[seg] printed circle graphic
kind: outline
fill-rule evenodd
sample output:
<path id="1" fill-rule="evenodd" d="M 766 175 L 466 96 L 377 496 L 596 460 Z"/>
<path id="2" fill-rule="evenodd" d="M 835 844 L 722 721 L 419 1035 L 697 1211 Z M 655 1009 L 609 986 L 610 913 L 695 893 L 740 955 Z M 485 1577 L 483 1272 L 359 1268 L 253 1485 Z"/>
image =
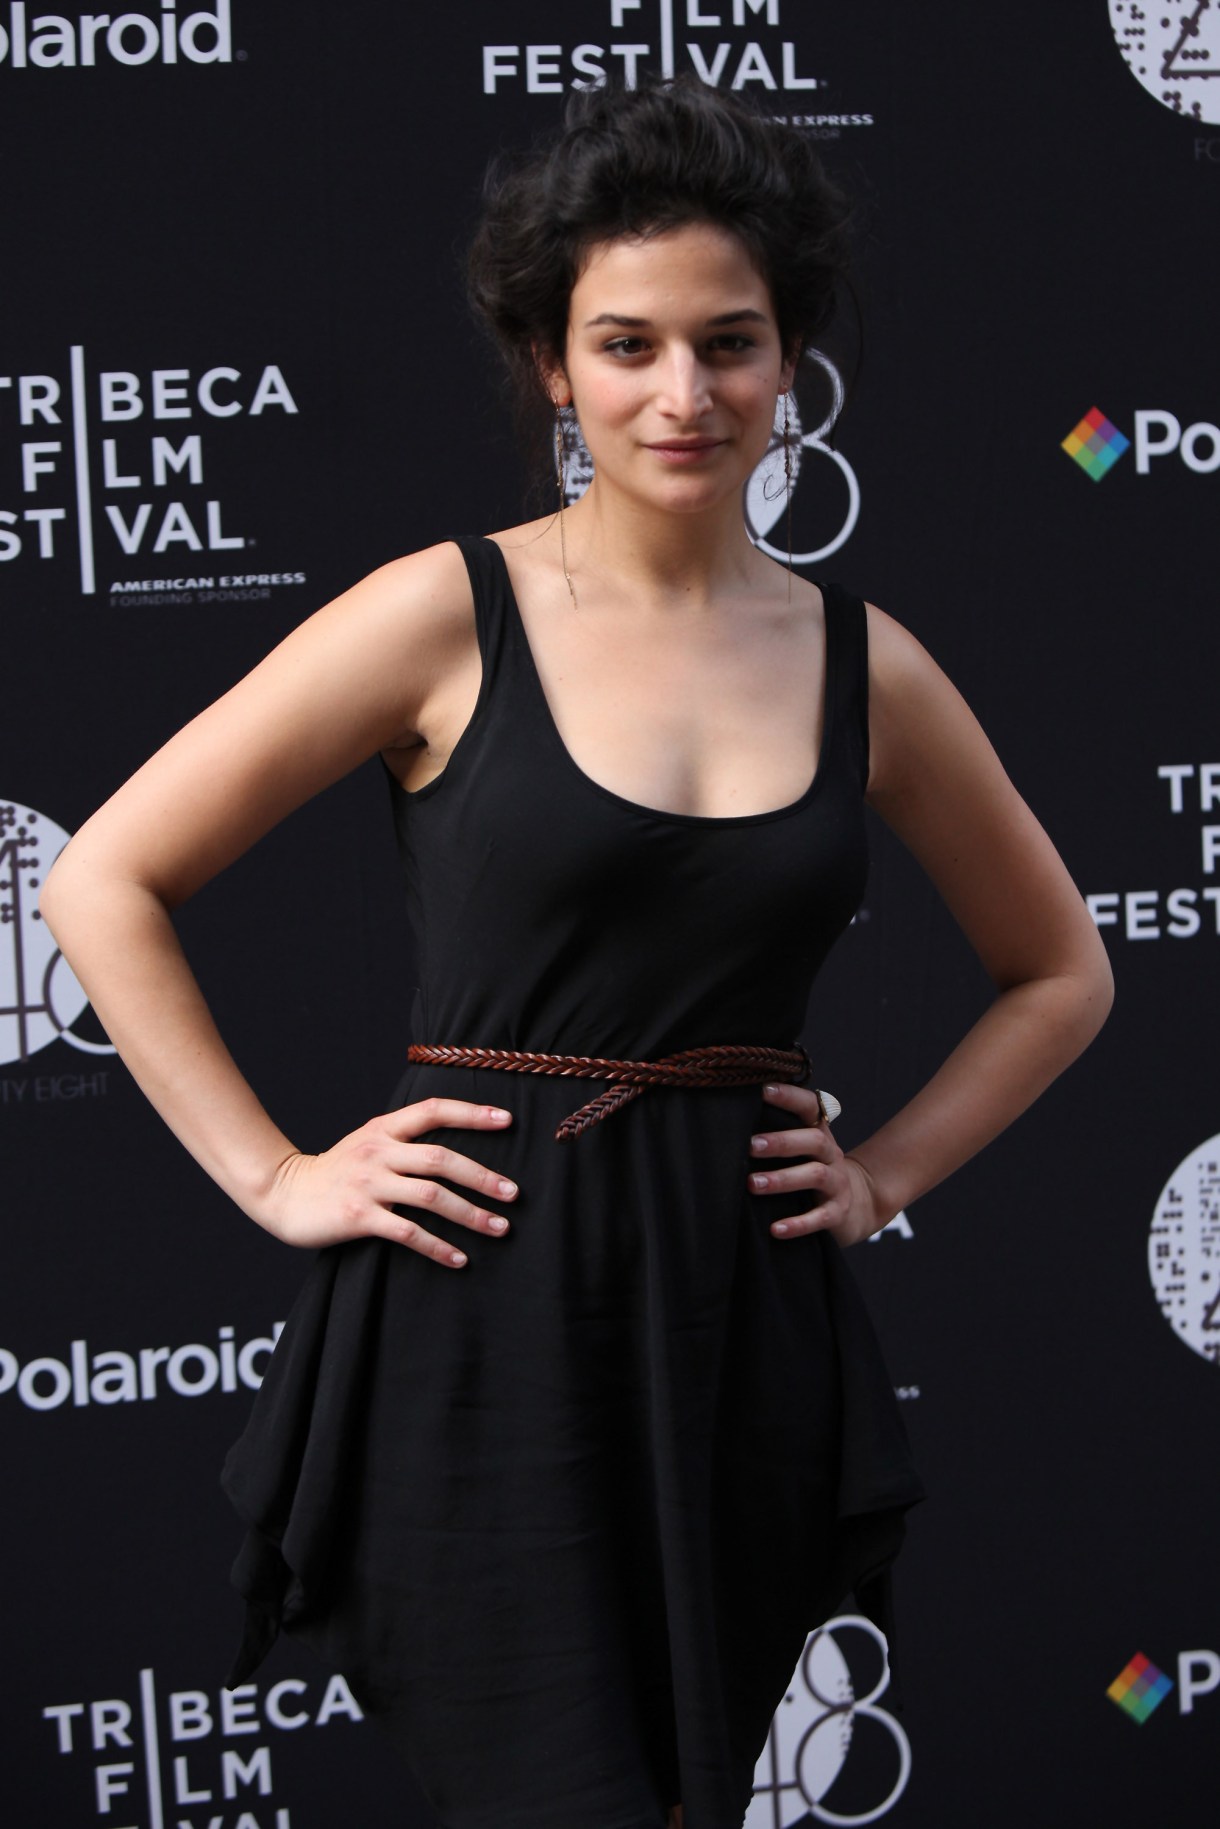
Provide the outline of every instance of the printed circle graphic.
<path id="1" fill-rule="evenodd" d="M 1174 112 L 1202 123 L 1220 124 L 1220 7 L 1208 0 L 1146 0 L 1109 0 L 1110 23 L 1120 51 L 1133 75 L 1154 99 Z"/>
<path id="2" fill-rule="evenodd" d="M 873 1622 L 857 1614 L 836 1617 L 810 1635 L 785 1697 L 774 1717 L 768 1742 L 756 1765 L 752 1798 L 743 1829 L 787 1829 L 810 1816 L 817 1822 L 833 1825 L 866 1825 L 877 1821 L 889 1812 L 907 1786 L 911 1769 L 911 1747 L 903 1727 L 876 1703 L 890 1683 L 886 1641 Z M 834 1809 L 827 1801 L 832 1788 L 845 1770 L 862 1721 L 882 1730 L 892 1743 L 891 1761 L 897 1773 L 879 1798 L 874 1795 L 888 1781 L 880 1779 L 871 1798 L 854 1809 Z M 854 1635 L 862 1635 L 878 1664 L 876 1679 L 859 1694 L 841 1639 L 851 1643 Z"/>
<path id="3" fill-rule="evenodd" d="M 1148 1243 L 1149 1275 L 1164 1318 L 1189 1348 L 1220 1367 L 1220 1134 L 1207 1140 L 1183 1160 L 1165 1185 L 1155 1207 Z"/>
<path id="4" fill-rule="evenodd" d="M 58 1038 L 87 1053 L 114 1054 L 111 1044 L 91 1042 L 72 1034 L 70 1026 L 87 1006 L 87 996 L 60 953 L 37 908 L 38 892 L 53 862 L 68 840 L 68 833 L 36 810 L 0 800 L 0 1065 L 26 1059 Z"/>
<path id="5" fill-rule="evenodd" d="M 828 542 L 815 550 L 792 553 L 794 564 L 813 564 L 840 550 L 854 531 L 860 512 L 860 488 L 850 462 L 823 441 L 837 419 L 844 402 L 844 387 L 836 366 L 819 351 L 808 350 L 804 359 L 822 369 L 831 387 L 831 403 L 820 423 L 811 431 L 803 429 L 794 395 L 788 398 L 788 424 L 798 440 L 791 446 L 788 465 L 794 494 L 807 467 L 806 452 L 827 458 L 840 470 L 847 487 L 847 507 L 842 526 Z M 784 442 L 784 400 L 777 401 L 771 444 L 746 484 L 744 508 L 748 531 L 758 547 L 783 564 L 788 562 L 787 548 L 771 544 L 766 537 L 786 514 L 788 481 L 785 471 Z"/>

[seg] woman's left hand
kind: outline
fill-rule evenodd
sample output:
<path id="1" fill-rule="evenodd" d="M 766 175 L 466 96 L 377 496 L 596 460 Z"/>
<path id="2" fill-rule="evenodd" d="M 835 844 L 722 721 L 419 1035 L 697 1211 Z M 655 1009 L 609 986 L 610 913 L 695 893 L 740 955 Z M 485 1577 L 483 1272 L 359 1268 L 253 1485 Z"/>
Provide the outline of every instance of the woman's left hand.
<path id="1" fill-rule="evenodd" d="M 824 1117 L 816 1093 L 800 1086 L 782 1084 L 763 1088 L 763 1099 L 803 1120 L 798 1126 L 757 1133 L 751 1140 L 751 1155 L 761 1162 L 748 1178 L 751 1191 L 761 1195 L 808 1190 L 819 1198 L 807 1211 L 773 1222 L 771 1235 L 782 1240 L 803 1236 L 814 1231 L 829 1231 L 841 1246 L 853 1245 L 880 1230 L 889 1216 L 878 1213 L 872 1184 L 863 1166 L 840 1150 Z"/>

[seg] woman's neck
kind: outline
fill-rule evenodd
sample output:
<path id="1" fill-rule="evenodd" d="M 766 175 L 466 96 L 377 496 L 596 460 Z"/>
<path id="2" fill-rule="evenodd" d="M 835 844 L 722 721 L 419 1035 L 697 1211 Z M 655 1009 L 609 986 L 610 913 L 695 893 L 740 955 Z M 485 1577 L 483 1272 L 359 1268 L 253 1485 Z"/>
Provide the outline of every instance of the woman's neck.
<path id="1" fill-rule="evenodd" d="M 580 501 L 564 511 L 567 563 L 579 598 L 581 570 L 630 590 L 632 595 L 663 606 L 669 601 L 686 607 L 765 586 L 771 568 L 750 542 L 738 500 L 718 504 L 702 513 L 680 514 L 600 493 L 595 482 Z"/>

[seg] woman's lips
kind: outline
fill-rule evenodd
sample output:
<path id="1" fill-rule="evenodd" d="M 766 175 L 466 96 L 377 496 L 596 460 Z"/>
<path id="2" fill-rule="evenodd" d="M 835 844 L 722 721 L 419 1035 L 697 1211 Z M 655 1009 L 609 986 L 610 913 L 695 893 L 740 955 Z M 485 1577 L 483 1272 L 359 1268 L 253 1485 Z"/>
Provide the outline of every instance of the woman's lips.
<path id="1" fill-rule="evenodd" d="M 716 439 L 701 439 L 692 441 L 654 442 L 647 447 L 665 462 L 679 465 L 696 463 L 707 458 L 722 447 L 725 441 Z"/>

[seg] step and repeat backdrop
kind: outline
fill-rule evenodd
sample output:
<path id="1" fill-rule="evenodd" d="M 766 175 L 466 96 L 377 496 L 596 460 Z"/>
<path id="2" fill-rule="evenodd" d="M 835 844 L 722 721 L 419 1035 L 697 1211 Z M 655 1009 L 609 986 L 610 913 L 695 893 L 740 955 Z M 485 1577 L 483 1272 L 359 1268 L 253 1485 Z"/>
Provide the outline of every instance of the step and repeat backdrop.
<path id="1" fill-rule="evenodd" d="M 222 1689 L 241 1623 L 226 1577 L 239 1533 L 216 1484 L 306 1267 L 229 1207 L 145 1107 L 36 914 L 38 885 L 66 838 L 144 756 L 337 589 L 406 549 L 521 519 L 547 460 L 517 443 L 494 364 L 464 314 L 460 270 L 488 157 L 551 126 L 572 85 L 679 70 L 755 98 L 811 136 L 859 202 L 863 353 L 841 338 L 806 363 L 793 544 L 810 575 L 845 581 L 911 625 L 964 691 L 1088 897 L 1118 979 L 1114 1018 L 1085 1060 L 985 1156 L 853 1254 L 929 1488 L 898 1572 L 898 1708 L 875 1630 L 846 1613 L 811 1640 L 761 1760 L 748 1829 L 877 1822 L 928 1829 L 1202 1821 L 1220 1724 L 1216 1429 L 1220 1421 L 1220 744 L 1213 551 L 1220 483 L 1214 308 L 1220 176 L 1220 8 L 1194 0 L 906 4 L 891 0 L 485 0 L 391 8 L 366 0 L 141 0 L 124 14 L 0 4 L 5 284 L 0 317 L 0 1165 L 5 1241 L 0 1317 L 0 1438 L 4 1442 L 4 1820 L 45 1829 L 403 1829 L 432 1822 L 338 1673 L 283 1642 L 252 1684 Z M 184 940 L 235 1054 L 289 1135 L 319 1148 L 387 1104 L 404 1058 L 413 970 L 382 782 L 371 764 L 302 811 L 180 914 Z M 984 976 L 916 868 L 878 826 L 868 900 L 817 989 L 808 1038 L 857 1138 L 915 1089 L 987 1000 Z M 783 550 L 781 505 L 758 477 L 745 502 L 756 537 Z"/>

